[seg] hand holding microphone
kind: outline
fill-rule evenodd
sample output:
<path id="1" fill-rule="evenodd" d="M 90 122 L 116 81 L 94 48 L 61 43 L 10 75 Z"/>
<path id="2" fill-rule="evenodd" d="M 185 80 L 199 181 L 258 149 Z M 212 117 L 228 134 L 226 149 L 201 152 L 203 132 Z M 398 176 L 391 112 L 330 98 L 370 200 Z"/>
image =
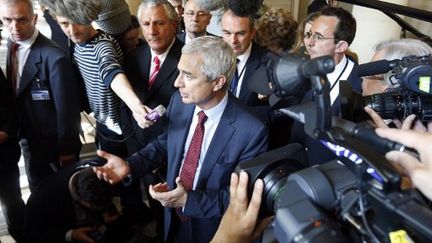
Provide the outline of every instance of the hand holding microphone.
<path id="1" fill-rule="evenodd" d="M 146 120 L 153 122 L 155 122 L 161 117 L 165 114 L 166 110 L 166 108 L 162 105 L 158 105 L 158 106 L 148 113 L 145 117 Z"/>

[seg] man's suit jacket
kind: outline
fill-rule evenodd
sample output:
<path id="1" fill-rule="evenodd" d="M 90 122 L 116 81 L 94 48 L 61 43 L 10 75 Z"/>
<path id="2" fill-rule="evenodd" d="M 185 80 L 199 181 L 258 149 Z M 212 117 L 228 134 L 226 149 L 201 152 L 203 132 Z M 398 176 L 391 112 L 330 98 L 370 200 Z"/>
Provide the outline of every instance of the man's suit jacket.
<path id="1" fill-rule="evenodd" d="M 240 93 L 238 98 L 242 101 L 249 106 L 258 106 L 265 105 L 268 103 L 259 100 L 256 93 L 250 90 L 249 84 L 254 77 L 254 75 L 258 68 L 266 65 L 269 60 L 268 51 L 264 48 L 260 46 L 253 42 L 252 41 L 252 46 L 250 55 L 246 63 L 246 68 L 243 75 L 243 79 L 241 88 Z M 262 80 L 262 82 L 268 83 L 270 80 Z"/>
<path id="2" fill-rule="evenodd" d="M 177 38 L 183 43 L 185 44 L 186 35 L 186 31 L 182 32 L 178 34 L 177 33 Z M 208 32 L 206 32 L 206 36 L 214 36 L 214 35 Z"/>
<path id="3" fill-rule="evenodd" d="M 10 137 L 4 143 L 0 143 L 0 155 L 2 159 L 2 164 L 0 167 L 0 171 L 7 171 L 7 169 L 14 166 L 18 163 L 20 155 L 20 150 L 17 138 L 18 124 L 17 116 L 13 93 L 11 84 L 6 78 L 0 68 L 0 131 L 5 132 Z"/>
<path id="4" fill-rule="evenodd" d="M 72 65 L 66 54 L 51 41 L 39 33 L 31 48 L 22 72 L 16 98 L 17 107 L 20 123 L 21 135 L 29 140 L 30 144 L 36 145 L 41 142 L 40 147 L 44 147 L 54 155 L 63 154 L 74 154 L 79 153 L 81 147 L 81 143 L 79 139 L 80 123 L 80 102 L 78 81 L 73 70 Z M 49 98 L 39 99 L 42 98 L 35 93 L 42 92 L 45 94 L 49 94 Z"/>
<path id="5" fill-rule="evenodd" d="M 148 83 L 151 64 L 151 54 L 149 44 L 144 44 L 130 54 L 126 60 L 126 73 L 131 84 L 134 90 L 140 99 L 142 103 L 151 108 L 161 105 L 167 107 L 172 95 L 176 89 L 173 84 L 179 74 L 177 67 L 181 54 L 181 50 L 183 43 L 176 39 L 159 71 L 153 84 L 150 90 L 148 88 Z M 133 136 L 129 139 L 128 144 L 129 153 L 132 153 L 140 149 L 157 137 L 163 132 L 161 123 L 153 124 L 155 125 L 145 129 L 136 128 Z M 122 105 L 122 118 L 123 128 L 126 135 L 132 133 L 137 124 L 130 111 L 127 106 Z"/>
<path id="6" fill-rule="evenodd" d="M 194 190 L 188 192 L 187 201 L 183 213 L 191 218 L 192 238 L 197 242 L 209 242 L 216 231 L 222 216 L 229 203 L 229 196 L 228 189 L 230 182 L 230 176 L 239 162 L 252 158 L 267 150 L 267 129 L 254 115 L 249 113 L 244 106 L 234 96 L 229 95 L 227 105 L 222 115 L 218 126 L 205 156 L 196 187 Z M 179 174 L 184 152 L 184 146 L 191 122 L 195 106 L 190 104 L 184 104 L 178 92 L 176 92 L 171 100 L 167 113 L 168 125 L 167 131 L 160 136 L 153 142 L 128 159 L 131 169 L 133 178 L 150 172 L 168 158 L 167 182 L 171 190 L 175 188 L 175 179 Z M 173 208 L 165 208 L 165 240 L 167 239 L 172 222 Z"/>

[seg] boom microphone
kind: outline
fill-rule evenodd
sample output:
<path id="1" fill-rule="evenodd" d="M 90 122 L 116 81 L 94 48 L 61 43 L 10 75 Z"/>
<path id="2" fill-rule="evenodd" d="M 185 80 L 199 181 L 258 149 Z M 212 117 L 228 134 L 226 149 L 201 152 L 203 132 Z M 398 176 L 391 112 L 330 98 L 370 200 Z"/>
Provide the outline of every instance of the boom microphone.
<path id="1" fill-rule="evenodd" d="M 390 61 L 386 60 L 378 60 L 380 61 L 376 61 L 363 64 L 355 66 L 354 69 L 358 77 L 362 77 L 367 76 L 379 74 L 386 73 L 391 70 L 396 66 L 399 64 L 399 60 L 394 60 Z"/>
<path id="2" fill-rule="evenodd" d="M 145 116 L 145 120 L 146 119 L 150 121 L 155 122 L 161 117 L 165 114 L 166 110 L 166 109 L 163 105 L 159 105 L 155 108 Z"/>
<path id="3" fill-rule="evenodd" d="M 221 8 L 225 5 L 225 1 L 223 0 L 196 0 L 196 3 L 200 6 L 208 11 L 213 11 L 217 10 Z"/>

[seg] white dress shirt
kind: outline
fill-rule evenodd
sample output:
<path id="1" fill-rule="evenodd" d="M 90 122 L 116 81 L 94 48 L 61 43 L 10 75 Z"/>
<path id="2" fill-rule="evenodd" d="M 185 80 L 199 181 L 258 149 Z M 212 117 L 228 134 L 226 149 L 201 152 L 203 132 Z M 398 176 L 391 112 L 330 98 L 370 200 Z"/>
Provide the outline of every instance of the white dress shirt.
<path id="1" fill-rule="evenodd" d="M 205 130 L 203 140 L 201 147 L 201 151 L 199 160 L 195 175 L 192 189 L 195 189 L 200 173 L 204 159 L 208 149 L 220 120 L 228 101 L 228 92 L 227 92 L 221 102 L 212 108 L 207 110 L 203 110 L 206 115 L 207 119 L 204 125 Z M 179 173 L 181 172 L 187 152 L 189 148 L 194 132 L 198 122 L 198 112 L 202 111 L 202 109 L 196 106 L 193 114 L 193 119 L 189 129 L 189 132 L 185 143 L 184 150 L 183 158 L 181 163 L 181 167 Z"/>

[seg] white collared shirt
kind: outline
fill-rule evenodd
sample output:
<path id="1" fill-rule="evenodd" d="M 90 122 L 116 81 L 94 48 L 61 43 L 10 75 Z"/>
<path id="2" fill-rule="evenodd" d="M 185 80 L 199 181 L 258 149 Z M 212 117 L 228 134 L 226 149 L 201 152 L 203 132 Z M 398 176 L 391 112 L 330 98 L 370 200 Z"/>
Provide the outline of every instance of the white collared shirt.
<path id="1" fill-rule="evenodd" d="M 337 98 L 339 94 L 339 83 L 335 83 L 340 81 L 341 80 L 347 80 L 354 66 L 354 62 L 349 59 L 344 55 L 341 61 L 335 66 L 335 70 L 331 73 L 327 74 L 327 78 L 330 84 L 330 87 L 334 87 L 330 90 L 330 96 L 331 104 L 335 103 L 334 102 Z"/>
<path id="2" fill-rule="evenodd" d="M 237 69 L 239 77 L 238 83 L 235 96 L 238 97 L 240 93 L 243 81 L 243 78 L 246 71 L 246 64 L 251 53 L 252 43 L 252 41 L 249 46 L 245 51 L 244 53 L 236 57 L 239 61 L 239 63 L 237 65 Z"/>
<path id="3" fill-rule="evenodd" d="M 150 47 L 151 55 L 151 61 L 150 59 L 151 64 L 149 72 L 149 78 L 154 68 L 155 68 L 154 57 L 157 56 L 160 62 L 159 67 L 161 68 L 170 50 L 174 43 L 176 38 L 174 38 L 172 42 L 165 52 L 159 55 L 157 55 Z"/>
<path id="4" fill-rule="evenodd" d="M 206 123 L 205 121 L 204 125 L 205 129 L 201 150 L 200 156 L 198 164 L 195 175 L 192 190 L 196 187 L 204 159 L 206 154 L 215 132 L 217 128 L 228 101 L 228 93 L 227 91 L 224 97 L 219 104 L 210 109 L 204 111 L 207 117 Z M 188 150 L 196 127 L 198 123 L 198 112 L 203 110 L 197 106 L 196 106 L 194 111 L 193 116 L 192 122 L 190 126 L 188 135 L 185 143 L 183 156 L 179 173 L 180 174 Z"/>
<path id="5" fill-rule="evenodd" d="M 17 90 L 19 89 L 20 81 L 20 79 L 22 75 L 23 69 L 25 65 L 30 52 L 30 50 L 36 39 L 39 33 L 39 32 L 36 28 L 33 34 L 30 38 L 29 38 L 23 41 L 15 41 L 21 46 L 19 46 L 17 51 L 18 63 L 18 73 L 16 78 L 17 82 Z"/>

